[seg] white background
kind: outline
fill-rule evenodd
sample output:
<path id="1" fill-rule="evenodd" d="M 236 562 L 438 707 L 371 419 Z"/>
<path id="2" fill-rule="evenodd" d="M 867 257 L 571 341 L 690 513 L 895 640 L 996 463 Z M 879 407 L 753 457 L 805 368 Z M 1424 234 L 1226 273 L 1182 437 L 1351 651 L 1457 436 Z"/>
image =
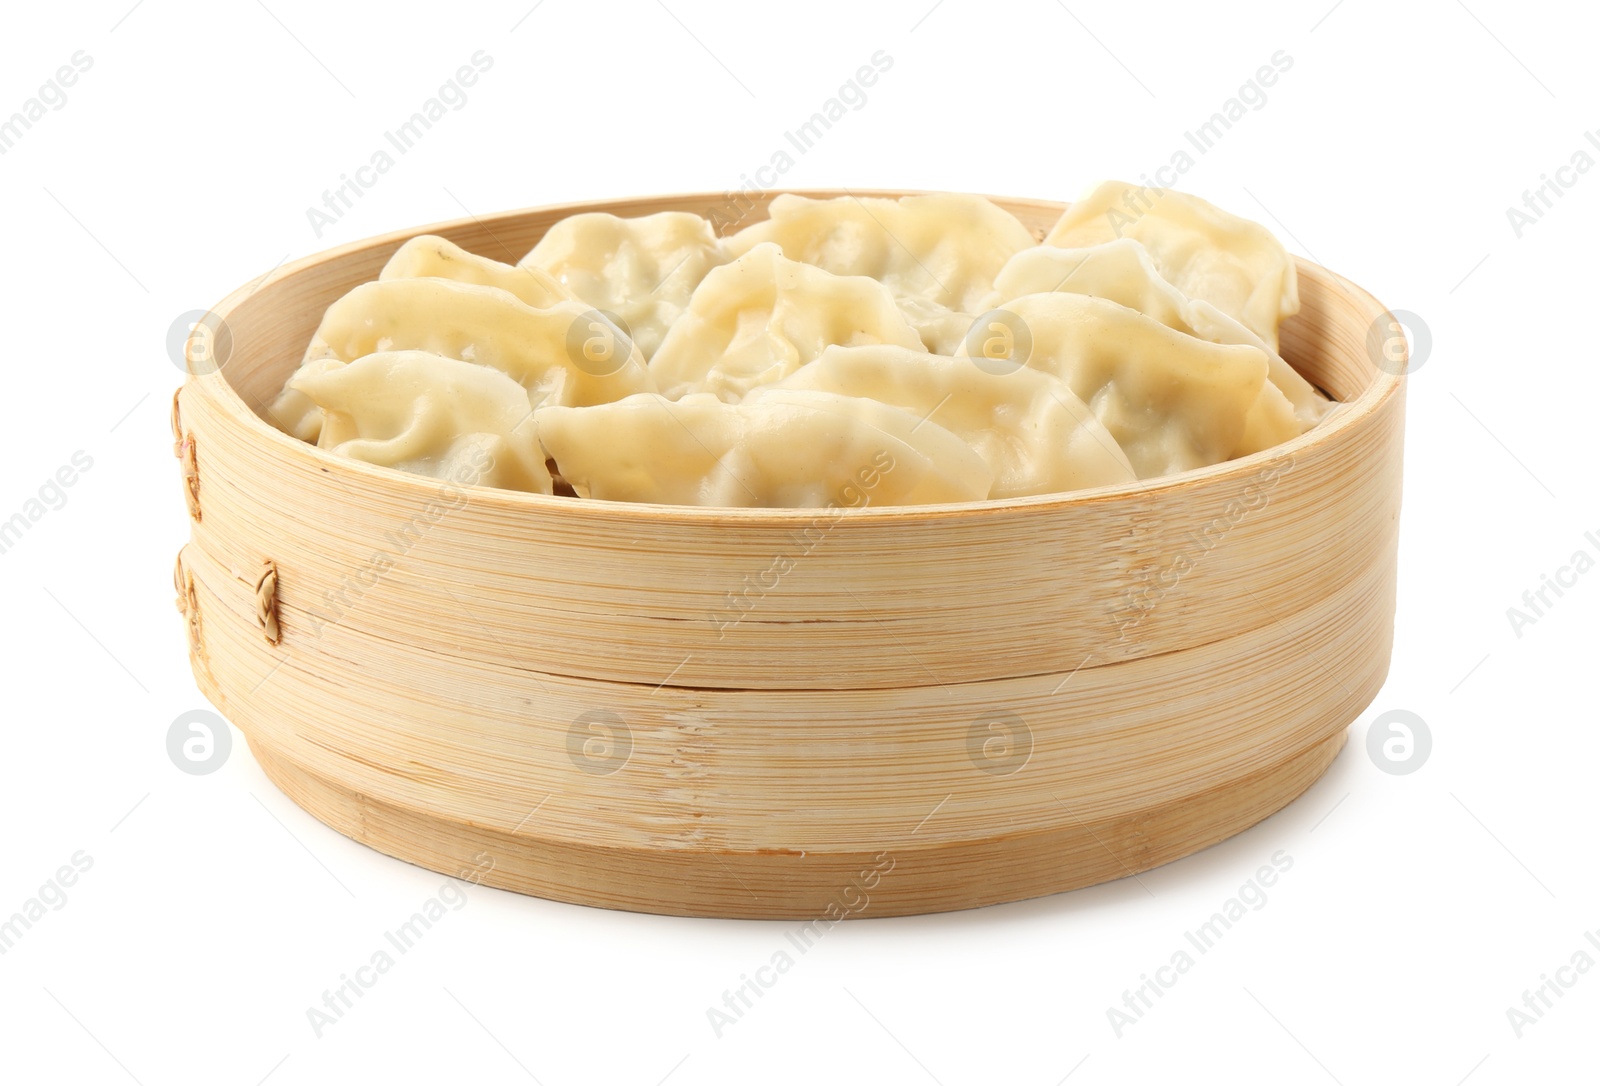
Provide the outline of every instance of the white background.
<path id="1" fill-rule="evenodd" d="M 1519 239 L 1505 213 L 1599 128 L 1593 24 L 1511 0 L 1197 4 L 900 2 L 769 5 L 514 3 L 339 6 L 302 0 L 118 1 L 14 11 L 0 46 L 0 117 L 15 109 L 79 49 L 93 66 L 0 160 L 7 353 L 0 521 L 81 449 L 94 465 L 0 562 L 7 710 L 0 764 L 0 916 L 17 909 L 81 849 L 93 866 L 0 960 L 0 1080 L 188 1084 L 473 1081 L 478 1083 L 905 1082 L 1510 1083 L 1593 1080 L 1600 967 L 1517 1037 L 1506 1014 L 1600 930 L 1595 851 L 1600 571 L 1587 574 L 1519 637 L 1506 612 L 1597 535 L 1595 269 L 1600 170 L 1583 176 Z M 878 49 L 894 66 L 782 181 L 786 184 L 951 189 L 1069 199 L 1098 178 L 1151 172 L 1279 49 L 1294 66 L 1181 181 L 1419 318 L 1432 343 L 1410 380 L 1397 639 L 1391 676 L 1327 777 L 1281 814 L 1225 844 L 1132 881 L 966 914 L 851 923 L 835 930 L 720 1038 L 705 1011 L 783 945 L 784 924 L 659 918 L 572 907 L 479 888 L 320 1040 L 305 1012 L 440 887 L 442 877 L 378 855 L 322 827 L 268 785 L 243 744 L 209 777 L 179 773 L 164 747 L 174 717 L 205 705 L 190 677 L 169 571 L 188 530 L 168 434 L 167 399 L 181 377 L 164 344 L 170 324 L 292 256 L 413 224 L 548 202 L 737 186 Z M 320 239 L 305 214 L 478 49 L 494 59 L 463 108 L 445 119 Z M 1119 1039 L 1106 1015 L 1279 849 L 1294 860 L 1267 900 Z M 1431 758 L 1407 777 L 1381 773 L 1365 751 L 1368 724 L 1392 708 L 1420 713 L 1434 734 Z"/>

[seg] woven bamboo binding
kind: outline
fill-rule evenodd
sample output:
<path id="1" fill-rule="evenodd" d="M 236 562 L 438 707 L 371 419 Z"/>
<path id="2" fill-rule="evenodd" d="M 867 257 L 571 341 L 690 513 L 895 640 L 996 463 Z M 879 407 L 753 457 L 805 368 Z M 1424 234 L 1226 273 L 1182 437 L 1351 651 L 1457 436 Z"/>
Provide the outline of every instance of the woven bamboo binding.
<path id="1" fill-rule="evenodd" d="M 1133 487 L 975 505 L 861 510 L 820 522 L 816 512 L 625 506 L 445 485 L 332 457 L 283 435 L 260 418 L 331 300 L 374 275 L 403 239 L 426 230 L 503 261 L 515 261 L 553 221 L 576 211 L 687 210 L 750 222 L 766 201 L 692 195 L 538 209 L 427 227 L 361 242 L 289 265 L 217 306 L 235 345 L 223 372 L 190 377 L 181 396 L 187 446 L 204 448 L 186 493 L 205 496 L 185 552 L 200 687 L 243 730 L 263 768 L 299 804 L 351 837 L 424 866 L 559 900 L 678 914 L 807 918 L 933 912 L 1048 893 L 1133 874 L 1224 839 L 1280 808 L 1320 776 L 1386 675 L 1392 634 L 1404 381 L 1374 364 L 1369 332 L 1388 316 L 1368 294 L 1317 266 L 1300 262 L 1303 310 L 1281 330 L 1285 357 L 1345 405 L 1321 427 L 1275 451 Z M 1062 205 L 1001 199 L 1034 231 L 1049 226 Z"/>

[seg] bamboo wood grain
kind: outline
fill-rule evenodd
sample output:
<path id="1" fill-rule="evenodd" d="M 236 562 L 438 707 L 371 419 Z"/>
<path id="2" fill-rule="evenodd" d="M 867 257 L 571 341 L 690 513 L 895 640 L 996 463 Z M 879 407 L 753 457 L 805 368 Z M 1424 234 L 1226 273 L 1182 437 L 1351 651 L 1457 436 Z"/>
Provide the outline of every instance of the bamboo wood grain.
<path id="1" fill-rule="evenodd" d="M 403 239 L 428 230 L 501 260 L 516 260 L 553 221 L 575 210 L 709 210 L 716 196 L 680 196 L 519 212 L 393 234 L 289 265 L 219 306 L 235 345 L 222 373 L 189 378 L 177 407 L 180 448 L 192 450 L 197 518 L 183 555 L 195 671 L 203 690 L 245 733 L 265 770 L 290 795 L 327 823 L 386 852 L 452 873 L 494 858 L 487 882 L 558 899 L 668 913 L 813 917 L 881 853 L 895 859 L 855 916 L 934 911 L 1052 892 L 1144 870 L 1215 842 L 1281 807 L 1319 776 L 1386 675 L 1392 628 L 1403 409 L 1402 380 L 1374 367 L 1368 333 L 1384 307 L 1333 274 L 1301 262 L 1303 312 L 1283 327 L 1284 356 L 1345 405 L 1321 427 L 1281 448 L 1202 471 L 1125 488 L 973 505 L 859 510 L 820 525 L 815 511 L 686 509 L 606 504 L 442 484 L 333 457 L 275 431 L 257 415 L 298 360 L 325 304 L 376 271 Z M 621 723 L 629 750 L 602 774 L 572 746 L 574 723 L 595 717 Z M 1027 757 L 1014 764 L 973 737 L 997 719 Z M 1062 205 L 1000 200 L 1036 232 L 1054 221 Z M 783 555 L 795 567 L 752 598 L 745 584 Z M 276 592 L 262 596 L 269 562 Z"/>
<path id="2" fill-rule="evenodd" d="M 1300 794 L 1325 772 L 1346 741 L 1342 732 L 1291 759 L 1194 795 L 1100 822 L 1070 822 L 1040 832 L 993 835 L 981 841 L 895 852 L 884 850 L 800 854 L 779 850 L 728 852 L 709 862 L 705 853 L 613 849 L 594 844 L 574 845 L 494 830 L 381 801 L 314 774 L 252 742 L 252 750 L 269 778 L 291 799 L 335 829 L 382 852 L 434 870 L 459 875 L 494 861 L 482 884 L 565 902 L 672 915 L 831 922 L 835 918 L 898 916 L 957 910 L 1057 893 L 1135 875 L 1209 847 L 1257 823 Z M 888 869 L 870 887 L 868 873 Z"/>

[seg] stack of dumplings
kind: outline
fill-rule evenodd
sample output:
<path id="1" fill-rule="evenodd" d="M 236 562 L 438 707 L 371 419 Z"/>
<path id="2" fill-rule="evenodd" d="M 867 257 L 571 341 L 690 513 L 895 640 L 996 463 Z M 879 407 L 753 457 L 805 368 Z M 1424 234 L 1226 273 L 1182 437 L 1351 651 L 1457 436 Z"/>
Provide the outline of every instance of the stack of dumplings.
<path id="1" fill-rule="evenodd" d="M 300 364 L 268 411 L 283 431 L 343 457 L 450 481 L 595 500 L 724 507 L 842 508 L 1005 499 L 1125 484 L 1216 464 L 1267 449 L 1311 429 L 1336 406 L 1278 355 L 1278 323 L 1300 309 L 1294 261 L 1268 230 L 1184 194 L 1106 181 L 1069 209 L 1039 243 L 1016 218 L 983 197 L 953 194 L 815 200 L 786 193 L 773 199 L 767 219 L 722 239 L 700 215 L 669 211 L 631 219 L 589 212 L 558 221 L 517 265 L 500 263 L 430 235 L 406 241 L 378 275 L 330 305 Z"/>

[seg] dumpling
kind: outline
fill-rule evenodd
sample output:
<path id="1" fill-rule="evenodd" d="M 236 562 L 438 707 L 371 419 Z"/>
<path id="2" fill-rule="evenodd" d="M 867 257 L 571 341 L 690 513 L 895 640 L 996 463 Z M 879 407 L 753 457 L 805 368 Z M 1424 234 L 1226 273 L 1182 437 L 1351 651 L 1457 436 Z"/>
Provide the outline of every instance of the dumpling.
<path id="1" fill-rule="evenodd" d="M 899 309 L 918 334 L 928 352 L 949 356 L 954 355 L 961 341 L 969 332 L 975 318 L 972 313 L 954 310 L 922 297 L 908 296 L 895 298 Z"/>
<path id="2" fill-rule="evenodd" d="M 919 297 L 955 310 L 970 310 L 989 290 L 994 276 L 1013 254 L 1034 244 L 1034 238 L 1016 218 L 981 196 L 940 193 L 893 198 L 845 196 L 822 201 L 792 194 L 779 195 L 770 203 L 767 220 L 754 224 L 725 240 L 728 251 L 736 257 L 765 242 L 776 243 L 788 258 L 808 263 L 839 275 L 863 275 L 879 280 L 897 297 Z"/>
<path id="3" fill-rule="evenodd" d="M 803 367 L 774 388 L 811 390 L 871 399 L 898 407 L 951 431 L 977 450 L 995 476 L 988 496 L 997 499 L 1128 483 L 1137 478 L 1127 457 L 1103 425 L 1063 381 L 1042 370 L 1022 367 L 1011 372 L 990 372 L 971 360 L 917 352 L 891 345 L 828 348 L 817 361 Z M 751 395 L 757 400 L 771 394 L 762 388 Z"/>
<path id="4" fill-rule="evenodd" d="M 583 213 L 556 222 L 521 262 L 523 266 L 543 269 L 590 306 L 620 317 L 646 360 L 653 356 L 671 324 L 682 314 L 692 293 L 708 272 L 728 260 L 708 221 L 690 212 L 662 212 L 635 218 L 624 218 L 605 213 Z"/>
<path id="5" fill-rule="evenodd" d="M 710 394 L 690 394 L 676 401 L 646 393 L 608 404 L 583 408 L 545 407 L 537 411 L 538 438 L 580 498 L 702 506 L 841 508 L 979 500 L 990 490 L 991 473 L 979 454 L 949 431 L 899 409 L 872 401 L 814 392 L 768 389 L 742 403 L 727 403 Z"/>
<path id="6" fill-rule="evenodd" d="M 1179 331 L 1216 343 L 1253 345 L 1268 353 L 1270 387 L 1264 389 L 1256 411 L 1260 440 L 1272 445 L 1306 430 L 1324 418 L 1334 406 L 1255 333 L 1208 302 L 1191 299 L 1162 277 L 1144 246 L 1128 237 L 1081 249 L 1063 249 L 1044 244 L 1015 254 L 995 279 L 994 289 L 983 304 L 987 310 L 1024 295 L 1057 291 L 1101 297 L 1139 311 Z M 1280 397 L 1288 402 L 1298 428 L 1288 426 Z"/>
<path id="7" fill-rule="evenodd" d="M 526 388 L 531 406 L 545 402 L 567 405 L 600 403 L 654 388 L 641 356 L 627 338 L 581 301 L 561 301 L 541 310 L 530 307 L 500 288 L 435 278 L 398 278 L 361 284 L 333 303 L 327 310 L 302 363 L 331 358 L 348 362 L 377 351 L 420 350 L 498 369 Z M 279 427 L 303 440 L 316 441 L 322 414 L 289 382 L 268 410 Z M 594 342 L 604 345 L 598 353 L 589 348 Z"/>
<path id="8" fill-rule="evenodd" d="M 994 275 L 1014 253 L 1034 244 L 1034 238 L 1017 219 L 982 196 L 938 193 L 893 198 L 845 196 L 822 201 L 785 193 L 771 200 L 766 221 L 756 223 L 725 240 L 728 251 L 736 257 L 765 242 L 777 243 L 788 258 L 808 263 L 839 275 L 864 275 L 881 281 L 900 303 L 930 350 L 949 352 L 965 331 L 978 302 L 989 292 Z"/>
<path id="9" fill-rule="evenodd" d="M 500 369 L 532 393 L 545 393 L 551 402 L 584 404 L 604 401 L 649 388 L 643 361 L 634 350 L 603 365 L 579 366 L 569 345 L 591 310 L 581 302 L 566 301 L 541 309 L 531 308 L 501 289 L 434 278 L 382 280 L 359 285 L 329 307 L 308 349 L 306 360 L 329 357 L 350 361 L 379 350 L 418 349 Z M 619 345 L 631 347 L 625 338 L 618 337 Z"/>
<path id="10" fill-rule="evenodd" d="M 521 386 L 497 370 L 418 350 L 372 353 L 346 364 L 334 358 L 310 362 L 291 378 L 289 385 L 326 413 L 317 445 L 342 456 L 454 482 L 551 494 L 552 481 L 535 437 L 534 413 Z"/>
<path id="11" fill-rule="evenodd" d="M 528 391 L 532 402 L 579 405 L 605 402 L 653 388 L 642 358 L 622 334 L 606 329 L 616 351 L 607 357 L 587 356 L 582 346 L 593 334 L 594 311 L 581 302 L 560 302 L 542 310 L 529 307 L 500 289 L 433 278 L 386 280 L 359 285 L 328 308 L 307 352 L 307 360 L 330 357 L 351 361 L 376 351 L 417 349 L 495 368 L 512 377 Z"/>
<path id="12" fill-rule="evenodd" d="M 309 362 L 302 362 L 285 386 L 267 407 L 267 413 L 271 422 L 284 432 L 302 441 L 314 444 L 318 441 L 324 417 L 323 411 L 310 397 L 292 386 L 294 378 L 308 372 Z M 338 363 L 342 364 L 341 360 L 324 360 Z"/>
<path id="13" fill-rule="evenodd" d="M 410 278 L 439 278 L 502 289 L 533 308 L 547 308 L 560 302 L 577 300 L 577 296 L 542 268 L 507 264 L 464 250 L 447 239 L 432 235 L 422 235 L 410 239 L 399 248 L 379 273 L 379 280 Z"/>
<path id="14" fill-rule="evenodd" d="M 1068 208 L 1044 239 L 1044 245 L 1075 249 L 1125 237 L 1139 241 L 1149 252 L 1161 275 L 1188 297 L 1210 303 L 1254 332 L 1275 352 L 1278 347 L 1278 322 L 1300 311 L 1295 262 L 1271 232 L 1259 224 L 1234 216 L 1193 195 L 1108 181 Z"/>
<path id="15" fill-rule="evenodd" d="M 990 315 L 1020 327 L 1017 362 L 1054 374 L 1088 405 L 1126 454 L 1140 480 L 1230 460 L 1243 443 L 1248 417 L 1267 379 L 1267 353 L 1253 346 L 1215 344 L 1180 333 L 1135 310 L 1104 299 L 1065 293 L 1040 293 L 1017 298 Z"/>
<path id="16" fill-rule="evenodd" d="M 740 399 L 757 386 L 778 381 L 819 356 L 830 345 L 889 343 L 922 350 L 922 341 L 898 309 L 886 287 L 863 276 L 840 276 L 784 257 L 776 245 L 762 243 L 732 262 L 710 272 L 691 298 L 687 312 L 675 324 L 648 365 L 660 392 L 673 399 L 694 391 L 710 392 L 729 402 Z"/>
<path id="17" fill-rule="evenodd" d="M 1192 312 L 1196 304 L 1162 277 L 1144 247 L 1129 237 L 1081 248 L 1066 249 L 1048 245 L 1035 246 L 1014 255 L 996 276 L 993 289 L 982 304 L 985 311 L 1027 294 L 1062 292 L 1102 297 L 1140 311 L 1170 327 L 1193 334 Z M 1243 335 L 1254 335 L 1235 322 Z"/>

